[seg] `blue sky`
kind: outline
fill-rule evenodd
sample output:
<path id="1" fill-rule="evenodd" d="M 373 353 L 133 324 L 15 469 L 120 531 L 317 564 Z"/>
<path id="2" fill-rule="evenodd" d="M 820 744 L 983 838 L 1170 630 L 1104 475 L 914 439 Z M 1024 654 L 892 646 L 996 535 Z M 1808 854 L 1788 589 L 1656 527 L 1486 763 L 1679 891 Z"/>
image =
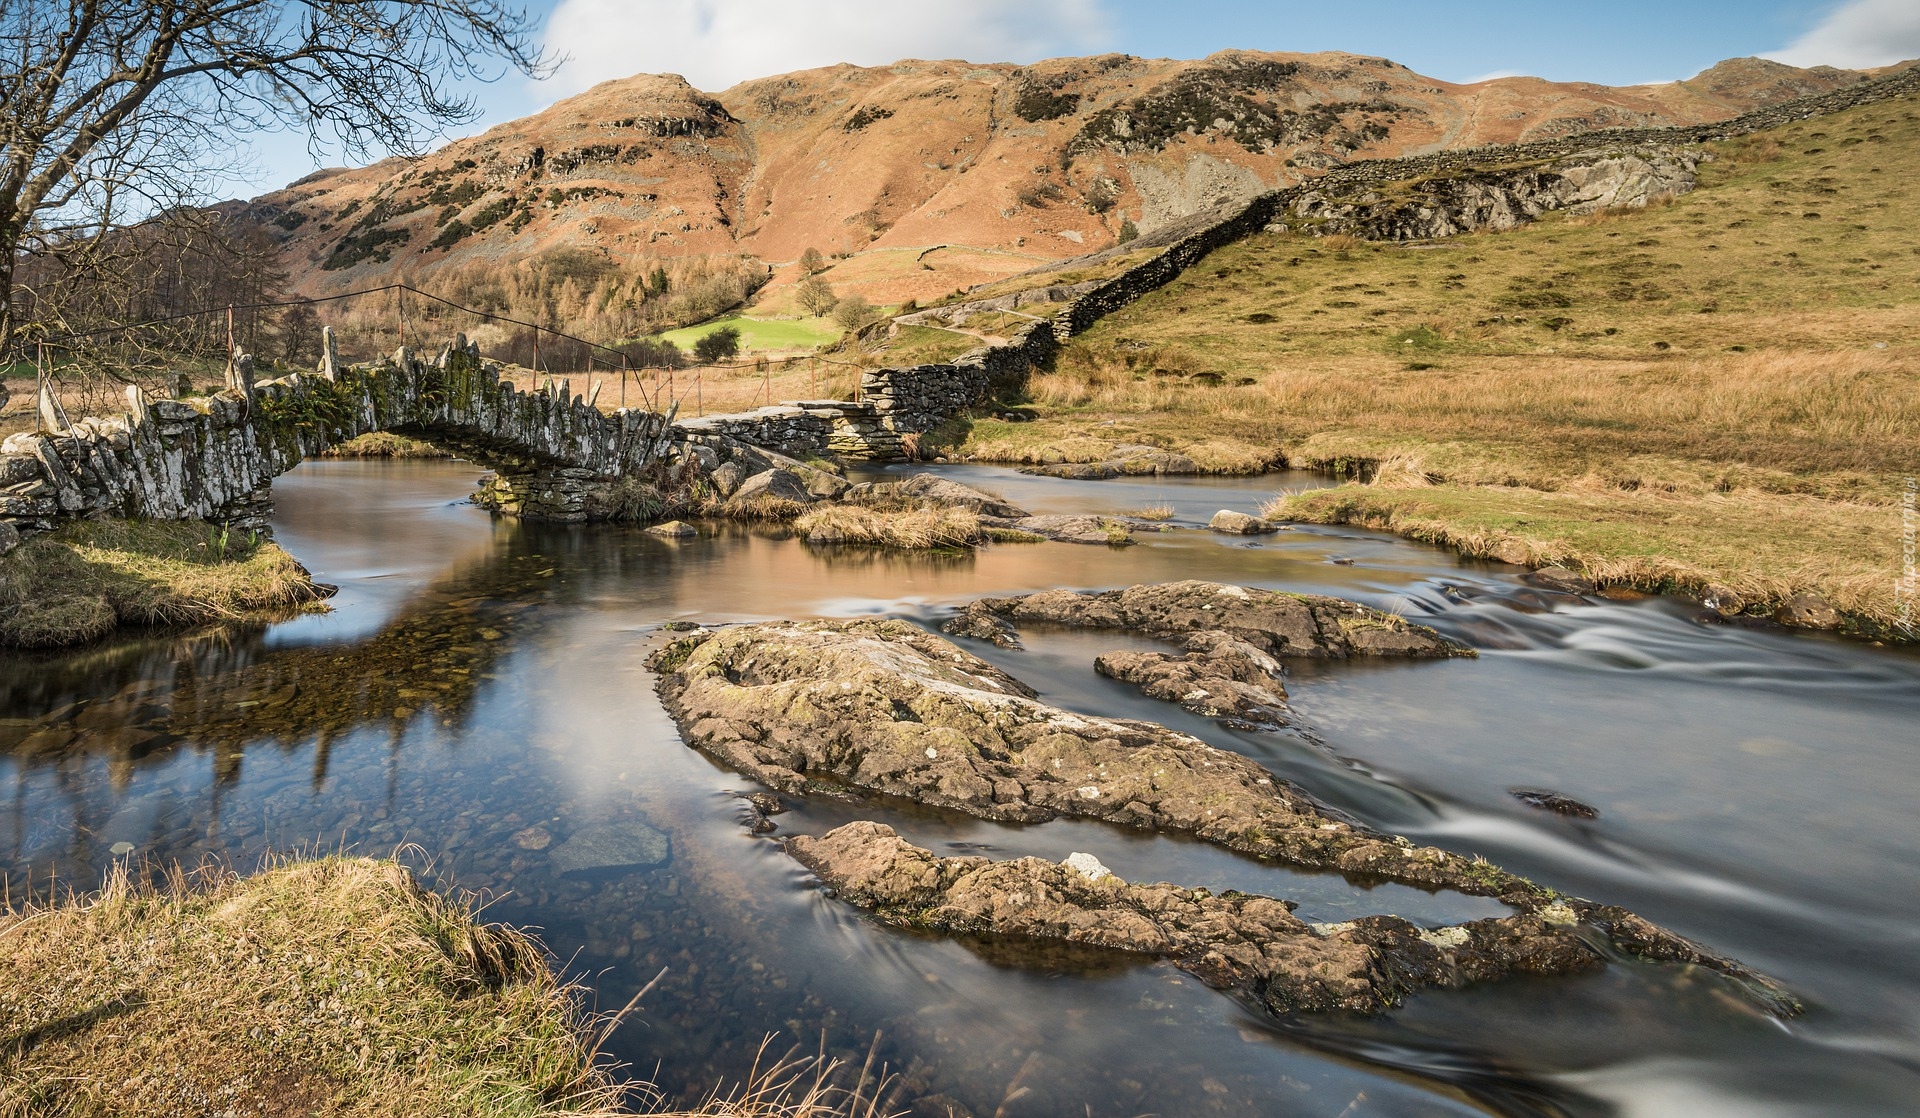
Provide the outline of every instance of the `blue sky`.
<path id="1" fill-rule="evenodd" d="M 1536 0 L 1370 0 L 1365 4 L 1263 0 L 538 0 L 530 8 L 541 19 L 549 48 L 572 58 L 553 79 L 535 84 L 513 75 L 472 89 L 485 115 L 463 134 L 531 112 L 599 81 L 645 71 L 681 72 L 702 89 L 717 90 L 744 79 L 842 61 L 874 65 L 912 56 L 1026 62 L 1049 56 L 1116 51 L 1151 57 L 1198 57 L 1226 47 L 1290 51 L 1340 50 L 1388 57 L 1426 75 L 1457 82 L 1504 74 L 1532 74 L 1555 80 L 1627 84 L 1683 79 L 1724 58 L 1763 54 L 1801 65 L 1870 66 L 1920 56 L 1920 0 L 1837 0 L 1793 3 L 1780 0 L 1617 0 L 1606 6 L 1558 4 Z M 222 193 L 245 196 L 282 185 L 318 166 L 293 136 L 256 137 L 250 172 Z"/>

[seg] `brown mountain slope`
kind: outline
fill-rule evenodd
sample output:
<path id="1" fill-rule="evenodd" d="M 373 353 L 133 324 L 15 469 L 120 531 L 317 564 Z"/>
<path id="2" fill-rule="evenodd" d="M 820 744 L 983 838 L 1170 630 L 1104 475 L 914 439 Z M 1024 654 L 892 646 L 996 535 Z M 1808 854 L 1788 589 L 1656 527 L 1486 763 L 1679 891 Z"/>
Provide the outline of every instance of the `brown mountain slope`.
<path id="1" fill-rule="evenodd" d="M 1801 70 L 1755 59 L 1727 61 L 1686 82 L 1619 88 L 1518 77 L 1461 86 L 1423 77 L 1389 60 L 1334 53 L 1303 55 L 1228 51 L 1197 61 L 1150 60 L 1121 55 L 1052 60 L 1027 67 L 913 60 L 881 68 L 839 66 L 747 82 L 712 96 L 670 74 L 617 80 L 414 161 L 319 173 L 256 201 L 253 211 L 283 239 L 284 261 L 299 291 L 317 296 L 396 278 L 510 305 L 517 300 L 503 279 L 536 260 L 564 258 L 582 303 L 646 299 L 640 276 L 672 258 L 741 257 L 777 263 L 795 260 L 806 247 L 859 256 L 836 279 L 885 300 L 933 295 L 1110 244 L 1129 220 L 1141 229 L 1350 160 L 1547 137 L 1601 128 L 1716 121 L 1784 98 L 1851 85 L 1868 75 L 1826 68 Z"/>

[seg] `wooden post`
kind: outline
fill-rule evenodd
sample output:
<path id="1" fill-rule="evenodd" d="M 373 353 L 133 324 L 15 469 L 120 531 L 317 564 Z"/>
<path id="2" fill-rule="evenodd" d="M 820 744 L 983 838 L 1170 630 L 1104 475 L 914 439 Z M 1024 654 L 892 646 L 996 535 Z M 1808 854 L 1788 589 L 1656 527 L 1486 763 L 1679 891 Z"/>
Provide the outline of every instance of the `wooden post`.
<path id="1" fill-rule="evenodd" d="M 71 424 L 58 397 L 50 374 L 47 370 L 46 345 L 42 340 L 38 345 L 37 367 L 39 371 L 38 420 L 41 429 L 48 434 L 63 434 L 71 429 Z"/>
<path id="2" fill-rule="evenodd" d="M 54 415 L 45 368 L 45 342 L 38 342 L 36 354 L 36 432 L 46 433 L 52 425 Z"/>

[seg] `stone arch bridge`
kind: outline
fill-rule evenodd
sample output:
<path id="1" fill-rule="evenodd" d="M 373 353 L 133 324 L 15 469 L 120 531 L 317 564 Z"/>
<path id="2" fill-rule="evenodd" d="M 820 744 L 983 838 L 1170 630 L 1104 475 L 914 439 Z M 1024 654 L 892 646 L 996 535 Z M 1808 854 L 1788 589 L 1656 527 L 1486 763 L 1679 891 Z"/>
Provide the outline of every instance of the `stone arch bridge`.
<path id="1" fill-rule="evenodd" d="M 85 419 L 52 433 L 16 434 L 0 445 L 0 519 L 25 529 L 50 529 L 59 520 L 102 515 L 160 519 L 203 519 L 245 529 L 263 529 L 271 512 L 271 479 L 337 443 L 368 432 L 389 431 L 426 440 L 499 473 L 493 490 L 510 510 L 530 517 L 560 520 L 604 519 L 617 511 L 604 507 L 610 482 L 638 473 L 668 451 L 677 433 L 666 416 L 627 407 L 608 414 L 571 392 L 566 382 L 521 392 L 462 338 L 431 359 L 405 348 L 375 363 L 340 366 L 330 340 L 320 370 L 254 384 L 249 357 L 237 359 L 224 390 L 207 397 L 156 400 L 130 385 L 126 414 Z"/>

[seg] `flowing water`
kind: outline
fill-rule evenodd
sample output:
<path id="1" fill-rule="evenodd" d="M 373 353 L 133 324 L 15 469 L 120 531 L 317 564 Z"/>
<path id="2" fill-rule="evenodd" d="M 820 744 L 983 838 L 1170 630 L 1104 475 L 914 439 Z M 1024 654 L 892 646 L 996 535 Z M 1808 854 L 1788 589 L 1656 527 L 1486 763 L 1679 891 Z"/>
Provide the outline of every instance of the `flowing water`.
<path id="1" fill-rule="evenodd" d="M 609 1008 L 667 967 L 666 976 L 616 1038 L 618 1054 L 672 1090 L 693 1093 L 744 1070 L 766 1033 L 862 1059 L 871 1045 L 900 1077 L 901 1104 L 955 1102 L 983 1115 L 1816 1115 L 1920 1113 L 1920 656 L 1820 636 L 1711 624 L 1681 601 L 1580 599 L 1531 590 L 1507 569 L 1363 531 L 1306 528 L 1251 540 L 1176 529 L 1123 549 L 1055 544 L 993 546 L 969 556 L 812 551 L 803 541 L 734 526 L 682 543 L 617 526 L 562 529 L 495 521 L 462 502 L 476 470 L 459 462 L 313 462 L 276 482 L 278 539 L 341 591 L 332 614 L 222 637 L 140 639 L 69 655 L 0 659 L 0 865 L 12 883 L 89 885 L 128 842 L 140 859 L 254 863 L 271 850 L 401 851 L 437 884 L 490 898 L 489 916 L 531 926 Z M 1721 980 L 1684 969 L 1628 962 L 1589 976 L 1425 992 L 1380 1018 L 1268 1019 L 1167 966 L 1100 951 L 918 936 L 881 927 L 821 893 L 776 844 L 742 827 L 744 780 L 681 745 L 643 660 L 662 622 L 892 614 L 935 625 L 958 602 L 1053 587 L 1099 588 L 1196 577 L 1349 597 L 1402 613 L 1481 647 L 1477 661 L 1294 666 L 1290 688 L 1305 731 L 1237 734 L 1093 674 L 1094 655 L 1129 643 L 1116 634 L 1031 634 L 1026 651 L 976 649 L 1066 708 L 1156 720 L 1247 754 L 1368 824 L 1492 861 L 1565 891 L 1623 905 L 1774 975 L 1806 1000 L 1807 1013 L 1786 1023 L 1762 1015 Z M 1193 842 L 1079 822 L 1007 827 L 905 803 L 791 802 L 780 833 L 818 833 L 852 818 L 877 818 L 936 851 L 1097 856 L 1123 877 L 1284 895 L 1315 921 L 1387 911 L 1435 925 L 1499 912 L 1493 901 L 1286 870 Z M 1044 512 L 1108 512 L 1165 503 L 1187 527 L 1313 478 L 1080 483 L 953 466 L 942 471 Z M 1591 822 L 1541 813 L 1511 796 L 1512 787 L 1549 787 L 1599 808 Z M 618 838 L 659 832 L 668 850 L 621 854 Z"/>

